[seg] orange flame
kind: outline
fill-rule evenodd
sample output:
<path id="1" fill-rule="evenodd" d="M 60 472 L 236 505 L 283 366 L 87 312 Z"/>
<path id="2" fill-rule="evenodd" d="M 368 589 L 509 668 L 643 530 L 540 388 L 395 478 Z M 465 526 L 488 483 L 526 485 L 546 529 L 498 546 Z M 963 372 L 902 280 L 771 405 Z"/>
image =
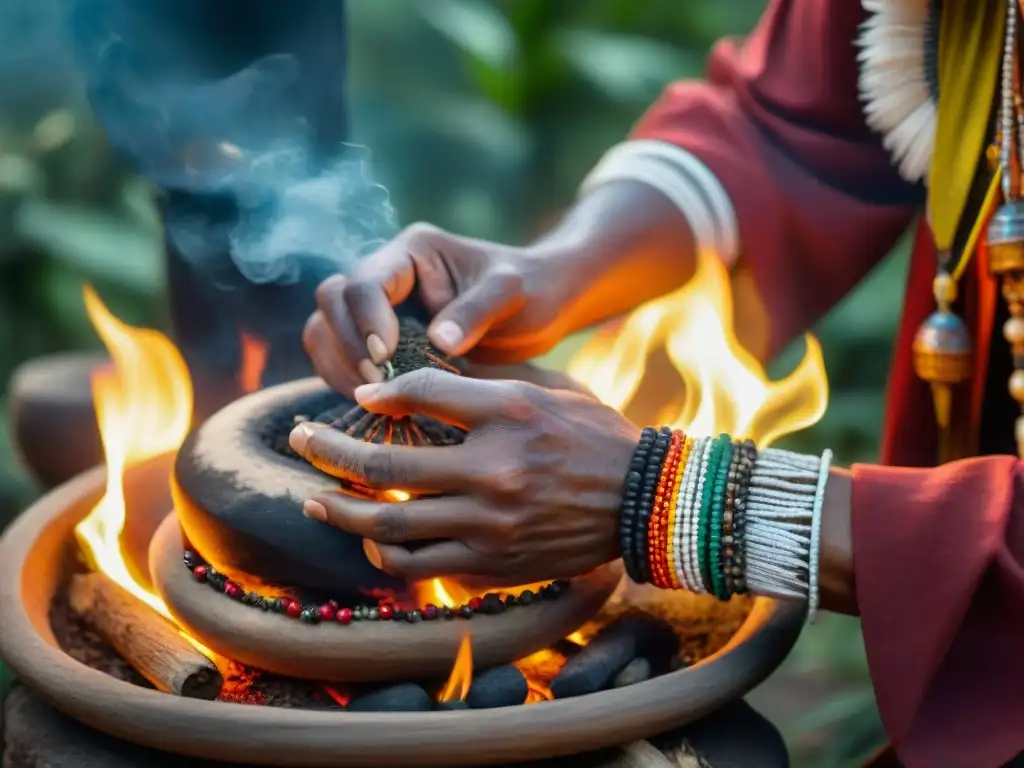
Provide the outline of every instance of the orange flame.
<path id="1" fill-rule="evenodd" d="M 127 468 L 178 448 L 189 431 L 193 402 L 191 380 L 185 362 L 172 342 L 159 332 L 128 326 L 113 316 L 89 285 L 83 290 L 87 314 L 114 360 L 114 366 L 97 372 L 92 381 L 94 404 L 107 466 L 105 494 L 88 515 L 79 522 L 74 531 L 88 566 L 103 573 L 121 587 L 169 620 L 174 621 L 164 602 L 155 594 L 139 583 L 131 573 L 122 551 L 121 538 L 126 522 L 126 510 L 123 479 Z M 213 655 L 189 636 L 190 641 L 206 655 Z"/>
<path id="2" fill-rule="evenodd" d="M 632 417 L 637 408 L 644 410 L 638 422 L 670 425 L 691 434 L 707 436 L 723 433 L 754 440 L 762 449 L 783 436 L 811 426 L 822 417 L 827 407 L 828 387 L 821 346 L 813 336 L 807 335 L 805 356 L 790 376 L 771 382 L 761 364 L 739 344 L 733 325 L 733 302 L 728 274 L 720 261 L 712 255 L 702 254 L 695 277 L 682 289 L 639 307 L 615 329 L 597 333 L 573 358 L 568 368 L 569 374 L 589 387 L 602 402 Z M 666 361 L 682 380 L 682 387 L 665 387 L 658 369 L 653 376 L 648 368 Z"/>
<path id="3" fill-rule="evenodd" d="M 251 393 L 260 389 L 262 375 L 266 365 L 269 348 L 266 342 L 244 331 L 240 331 L 241 363 L 238 372 L 238 383 L 243 393 Z"/>
<path id="4" fill-rule="evenodd" d="M 452 671 L 446 683 L 438 697 L 438 702 L 464 701 L 468 694 L 472 680 L 473 670 L 473 662 L 470 635 L 466 634 L 462 639 L 455 660 Z"/>

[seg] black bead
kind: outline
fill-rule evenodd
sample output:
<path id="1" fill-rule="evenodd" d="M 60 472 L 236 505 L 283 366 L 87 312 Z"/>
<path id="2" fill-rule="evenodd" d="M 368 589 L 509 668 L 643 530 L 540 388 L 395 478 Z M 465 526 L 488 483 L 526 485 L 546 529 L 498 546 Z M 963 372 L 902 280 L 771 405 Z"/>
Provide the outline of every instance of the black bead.
<path id="1" fill-rule="evenodd" d="M 518 600 L 521 605 L 527 606 L 533 603 L 535 599 L 535 595 L 532 590 L 526 589 L 518 596 Z"/>
<path id="2" fill-rule="evenodd" d="M 300 620 L 306 623 L 317 623 L 319 620 L 319 610 L 315 607 L 304 607 L 300 614 Z"/>
<path id="3" fill-rule="evenodd" d="M 464 605 L 459 608 L 459 613 L 460 617 L 467 619 L 471 618 L 474 614 L 474 611 L 472 607 L 468 605 Z"/>
<path id="4" fill-rule="evenodd" d="M 422 615 L 419 609 L 414 609 L 408 612 L 407 622 L 411 623 L 419 623 L 422 619 Z"/>
<path id="5" fill-rule="evenodd" d="M 505 607 L 497 593 L 488 593 L 482 599 L 479 611 L 486 615 L 495 615 L 504 612 Z"/>
<path id="6" fill-rule="evenodd" d="M 395 608 L 393 612 L 393 620 L 397 621 L 401 621 L 405 620 L 407 616 L 407 612 L 403 609 Z"/>
<path id="7" fill-rule="evenodd" d="M 444 619 L 450 620 L 456 617 L 456 613 L 450 606 L 445 606 L 441 608 L 441 613 Z"/>

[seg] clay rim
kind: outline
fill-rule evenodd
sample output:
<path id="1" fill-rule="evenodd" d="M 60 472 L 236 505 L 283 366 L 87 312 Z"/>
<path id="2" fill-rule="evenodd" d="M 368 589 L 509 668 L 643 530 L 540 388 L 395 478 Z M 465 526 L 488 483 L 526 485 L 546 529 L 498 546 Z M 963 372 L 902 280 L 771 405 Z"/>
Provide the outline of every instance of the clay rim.
<path id="1" fill-rule="evenodd" d="M 108 734 L 169 753 L 263 765 L 287 764 L 299 768 L 338 766 L 444 766 L 494 764 L 577 754 L 632 741 L 685 725 L 743 695 L 767 677 L 786 657 L 801 632 L 806 609 L 803 605 L 758 598 L 748 618 L 725 647 L 694 666 L 630 686 L 581 697 L 511 708 L 419 713 L 332 713 L 264 708 L 183 699 L 123 683 L 73 660 L 57 647 L 48 620 L 50 604 L 67 571 L 67 542 L 74 525 L 102 494 L 105 472 L 100 466 L 47 493 L 12 524 L 0 541 L 0 655 L 24 682 L 66 715 Z M 24 577 L 31 566 L 38 567 L 30 579 Z"/>
<path id="2" fill-rule="evenodd" d="M 196 582 L 182 562 L 182 537 L 174 514 L 166 518 L 152 538 L 150 549 L 150 573 L 156 589 L 180 624 L 213 651 L 250 666 L 293 677 L 352 683 L 444 679 L 450 671 L 463 635 L 471 635 L 475 667 L 483 669 L 504 664 L 556 643 L 593 617 L 613 592 L 621 577 L 621 569 L 612 564 L 572 581 L 571 586 L 555 600 L 539 600 L 529 606 L 512 607 L 497 615 L 477 614 L 470 619 L 434 620 L 411 624 L 393 621 L 360 621 L 344 626 L 331 623 L 313 625 L 247 606 Z"/>

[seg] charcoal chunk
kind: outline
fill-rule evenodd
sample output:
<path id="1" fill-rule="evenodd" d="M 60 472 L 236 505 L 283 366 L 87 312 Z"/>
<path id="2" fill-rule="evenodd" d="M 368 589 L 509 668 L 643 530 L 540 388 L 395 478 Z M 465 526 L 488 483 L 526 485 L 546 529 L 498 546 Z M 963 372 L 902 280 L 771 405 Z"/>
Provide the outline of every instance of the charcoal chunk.
<path id="1" fill-rule="evenodd" d="M 485 671 L 476 676 L 472 682 L 466 701 L 472 709 L 494 708 L 520 705 L 526 700 L 528 693 L 528 683 L 522 672 L 514 666 L 508 665 L 493 668 Z"/>
<path id="2" fill-rule="evenodd" d="M 551 690 L 556 699 L 588 694 L 608 688 L 616 677 L 630 662 L 639 657 L 650 659 L 667 659 L 678 651 L 678 640 L 672 628 L 664 622 L 650 617 L 640 616 L 620 619 L 601 630 L 588 645 L 566 663 L 562 670 L 551 683 Z"/>
<path id="3" fill-rule="evenodd" d="M 432 704 L 429 694 L 421 686 L 411 683 L 404 683 L 376 689 L 355 698 L 348 704 L 348 710 L 354 712 L 412 712 L 427 711 L 431 709 Z"/>
<path id="4" fill-rule="evenodd" d="M 612 683 L 612 687 L 616 688 L 620 688 L 646 681 L 652 677 L 652 667 L 651 663 L 648 659 L 641 657 L 637 657 L 628 663 L 615 677 Z"/>

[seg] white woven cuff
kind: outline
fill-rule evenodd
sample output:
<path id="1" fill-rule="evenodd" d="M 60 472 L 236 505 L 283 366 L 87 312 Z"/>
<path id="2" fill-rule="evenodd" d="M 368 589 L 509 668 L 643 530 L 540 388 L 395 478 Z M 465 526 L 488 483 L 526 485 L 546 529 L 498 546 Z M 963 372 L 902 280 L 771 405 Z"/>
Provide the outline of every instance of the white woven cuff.
<path id="1" fill-rule="evenodd" d="M 825 451 L 820 458 L 774 449 L 768 449 L 760 453 L 752 471 L 746 505 L 746 583 L 751 592 L 779 598 L 807 599 L 809 604 L 808 620 L 812 620 L 817 610 L 819 599 L 819 581 L 818 577 L 822 510 L 825 486 L 832 457 L 831 451 Z"/>
<path id="2" fill-rule="evenodd" d="M 690 152 L 667 142 L 652 140 L 635 140 L 620 144 L 608 151 L 599 163 L 584 180 L 580 188 L 581 196 L 610 181 L 630 180 L 645 183 L 661 192 L 680 210 L 690 226 L 699 250 L 713 250 L 729 267 L 734 263 L 739 253 L 739 232 L 734 207 L 721 182 L 703 162 Z"/>

